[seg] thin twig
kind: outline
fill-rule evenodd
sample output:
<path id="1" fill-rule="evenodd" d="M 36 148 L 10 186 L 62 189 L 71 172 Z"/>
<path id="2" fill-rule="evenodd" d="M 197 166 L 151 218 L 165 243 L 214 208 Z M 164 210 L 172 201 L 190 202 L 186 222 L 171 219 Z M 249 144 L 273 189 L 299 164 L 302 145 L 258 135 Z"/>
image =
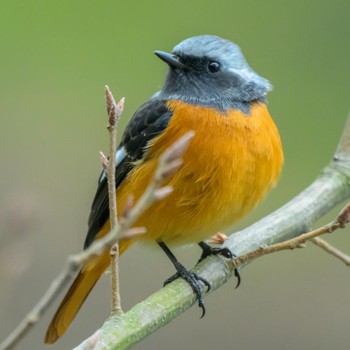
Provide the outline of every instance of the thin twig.
<path id="1" fill-rule="evenodd" d="M 255 250 L 238 257 L 233 260 L 233 264 L 238 267 L 244 264 L 250 260 L 254 259 L 261 256 L 273 253 L 284 250 L 291 250 L 297 248 L 302 247 L 302 244 L 319 236 L 326 233 L 331 233 L 340 228 L 344 228 L 349 221 L 350 215 L 350 201 L 341 211 L 335 220 L 330 223 L 319 228 L 306 233 L 300 235 L 296 237 L 283 242 L 278 243 L 268 246 L 260 247 Z"/>
<path id="2" fill-rule="evenodd" d="M 214 244 L 222 245 L 228 238 L 224 233 L 218 232 L 216 234 L 211 237 L 211 238 L 207 240 L 207 243 Z"/>
<path id="3" fill-rule="evenodd" d="M 115 181 L 115 174 L 116 162 L 115 158 L 117 145 L 117 134 L 116 132 L 117 126 L 123 112 L 125 99 L 123 98 L 116 104 L 115 100 L 108 86 L 106 86 L 105 90 L 107 109 L 109 123 L 107 127 L 109 134 L 109 158 L 107 167 L 106 171 L 107 175 L 108 185 L 109 202 L 110 222 L 111 228 L 112 228 L 118 225 L 117 212 L 116 196 Z"/>
<path id="4" fill-rule="evenodd" d="M 109 123 L 107 127 L 109 134 L 109 159 L 106 170 L 108 186 L 110 222 L 111 229 L 115 228 L 118 224 L 118 219 L 116 195 L 115 177 L 117 140 L 117 127 L 124 108 L 124 97 L 116 104 L 115 100 L 108 86 L 106 86 L 105 90 L 107 109 Z M 111 315 L 115 314 L 122 313 L 119 279 L 119 257 L 118 244 L 116 241 L 114 245 L 110 250 L 111 266 Z"/>
<path id="5" fill-rule="evenodd" d="M 316 237 L 311 240 L 314 244 L 323 249 L 323 250 L 337 258 L 343 262 L 348 266 L 350 266 L 350 256 L 346 254 L 327 242 L 323 239 L 319 237 Z"/>
<path id="6" fill-rule="evenodd" d="M 103 167 L 104 170 L 106 170 L 108 166 L 108 159 L 102 151 L 100 151 L 100 157 L 101 163 Z"/>
<path id="7" fill-rule="evenodd" d="M 144 228 L 136 229 L 130 228 L 137 220 L 153 203 L 164 198 L 171 193 L 172 189 L 168 186 L 162 187 L 162 182 L 172 175 L 181 165 L 181 157 L 195 133 L 189 132 L 178 140 L 163 153 L 160 160 L 154 176 L 144 193 L 132 208 L 128 210 L 126 214 L 122 219 L 119 225 L 114 228 L 105 236 L 97 240 L 89 247 L 85 250 L 74 255 L 69 256 L 61 272 L 54 280 L 44 295 L 35 306 L 0 345 L 0 350 L 5 350 L 12 349 L 23 337 L 38 321 L 63 289 L 79 269 L 94 256 L 101 254 L 112 247 L 116 240 L 123 238 L 129 238 L 144 234 Z"/>
<path id="8" fill-rule="evenodd" d="M 110 269 L 111 297 L 111 314 L 112 316 L 123 312 L 121 305 L 120 289 L 119 278 L 119 247 L 118 243 L 115 243 L 110 250 L 110 254 L 111 264 Z"/>

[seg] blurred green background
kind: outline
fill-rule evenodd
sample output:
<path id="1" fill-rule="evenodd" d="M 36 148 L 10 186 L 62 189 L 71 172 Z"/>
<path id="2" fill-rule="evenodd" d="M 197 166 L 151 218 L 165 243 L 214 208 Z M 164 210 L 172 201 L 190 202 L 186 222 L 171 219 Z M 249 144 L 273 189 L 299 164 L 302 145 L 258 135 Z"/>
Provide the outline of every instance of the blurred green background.
<path id="1" fill-rule="evenodd" d="M 283 204 L 301 191 L 316 177 L 331 158 L 342 130 L 349 107 L 350 69 L 350 0 L 262 1 L 129 1 L 4 1 L 0 2 L 0 145 L 1 153 L 0 204 L 0 338 L 4 337 L 36 303 L 60 269 L 67 255 L 80 250 L 86 233 L 86 222 L 100 169 L 98 150 L 107 150 L 106 118 L 103 86 L 108 83 L 117 99 L 126 96 L 126 108 L 122 128 L 141 103 L 161 87 L 166 71 L 165 65 L 152 54 L 154 50 L 169 50 L 181 40 L 198 34 L 215 34 L 229 39 L 239 44 L 252 67 L 274 84 L 274 90 L 268 97 L 270 110 L 281 132 L 286 160 L 282 178 L 278 186 L 258 209 L 233 229 L 237 230 L 250 224 Z M 309 244 L 306 249 L 276 254 L 258 260 L 242 271 L 243 284 L 235 291 L 233 281 L 206 298 L 207 316 L 199 321 L 200 311 L 195 307 L 138 345 L 134 349 L 211 349 L 215 347 L 242 349 L 348 349 L 350 341 L 348 321 L 349 313 L 350 271 L 338 261 Z M 137 245 L 121 258 L 122 301 L 126 310 L 160 287 L 165 279 L 174 272 L 171 264 L 160 250 Z M 104 276 L 89 298 L 68 333 L 51 349 L 70 349 L 99 327 L 109 312 L 109 279 Z M 18 349 L 42 349 L 45 329 L 54 311 L 53 306 L 31 333 L 19 344 Z M 200 255 L 197 247 L 176 248 L 175 253 L 190 267 Z M 349 253 L 349 228 L 326 238 Z"/>

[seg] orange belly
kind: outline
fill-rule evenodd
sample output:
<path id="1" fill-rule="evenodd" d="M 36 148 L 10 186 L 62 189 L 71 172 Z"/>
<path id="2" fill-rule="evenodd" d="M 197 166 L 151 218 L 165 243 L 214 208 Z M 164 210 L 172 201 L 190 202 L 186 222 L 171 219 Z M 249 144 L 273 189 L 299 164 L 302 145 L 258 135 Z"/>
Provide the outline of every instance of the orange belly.
<path id="1" fill-rule="evenodd" d="M 144 191 L 154 173 L 159 155 L 178 138 L 190 130 L 195 130 L 195 135 L 185 153 L 183 166 L 168 183 L 174 188 L 173 193 L 163 200 L 156 203 L 141 216 L 135 226 L 143 226 L 147 228 L 147 233 L 141 237 L 142 240 L 161 241 L 172 244 L 178 244 L 201 241 L 218 231 L 225 229 L 253 209 L 256 205 L 275 184 L 279 177 L 283 161 L 283 155 L 280 137 L 264 103 L 254 103 L 251 108 L 251 113 L 246 115 L 236 109 L 221 114 L 218 110 L 189 105 L 176 101 L 169 101 L 168 106 L 174 113 L 167 129 L 153 141 L 148 150 L 148 160 L 136 166 L 130 173 L 117 191 L 118 210 L 121 211 L 129 194 L 133 194 L 136 200 Z M 107 224 L 103 232 L 108 230 Z M 102 232 L 97 236 L 103 236 Z"/>

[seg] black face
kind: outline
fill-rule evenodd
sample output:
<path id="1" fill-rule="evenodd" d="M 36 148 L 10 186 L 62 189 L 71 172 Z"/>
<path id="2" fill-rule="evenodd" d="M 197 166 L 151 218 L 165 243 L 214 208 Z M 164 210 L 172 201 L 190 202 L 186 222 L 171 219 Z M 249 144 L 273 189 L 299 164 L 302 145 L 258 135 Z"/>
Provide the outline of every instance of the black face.
<path id="1" fill-rule="evenodd" d="M 186 70 L 198 73 L 205 74 L 218 75 L 222 69 L 221 65 L 219 61 L 211 58 L 205 57 L 200 57 L 180 55 L 175 55 L 178 59 L 180 62 L 184 64 Z"/>
<path id="2" fill-rule="evenodd" d="M 163 90 L 170 94 L 180 95 L 182 99 L 202 102 L 209 104 L 216 99 L 228 100 L 230 94 L 237 102 L 243 99 L 238 96 L 239 92 L 243 87 L 244 81 L 235 71 L 228 69 L 218 58 L 189 56 L 182 54 L 172 56 L 182 65 L 170 65 L 168 76 Z"/>
<path id="3" fill-rule="evenodd" d="M 233 70 L 229 70 L 218 58 L 206 57 L 200 57 L 181 55 L 175 55 L 179 61 L 184 65 L 184 67 L 176 70 L 175 74 L 185 74 L 188 80 L 188 84 L 192 82 L 195 85 L 210 84 L 213 89 L 223 90 L 234 87 L 240 79 L 238 74 L 235 74 Z M 172 67 L 173 71 L 176 67 Z"/>

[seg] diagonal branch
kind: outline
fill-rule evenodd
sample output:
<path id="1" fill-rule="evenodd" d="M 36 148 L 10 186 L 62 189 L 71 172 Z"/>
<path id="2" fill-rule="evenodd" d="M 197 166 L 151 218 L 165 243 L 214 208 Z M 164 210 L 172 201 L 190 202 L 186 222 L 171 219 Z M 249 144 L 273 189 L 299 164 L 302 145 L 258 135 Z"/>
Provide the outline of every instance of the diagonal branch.
<path id="1" fill-rule="evenodd" d="M 316 237 L 311 240 L 315 245 L 316 245 L 321 248 L 328 253 L 332 255 L 344 263 L 348 266 L 350 266 L 350 256 L 341 251 L 330 244 L 321 238 L 320 237 Z"/>
<path id="2" fill-rule="evenodd" d="M 307 189 L 281 208 L 253 225 L 231 236 L 225 241 L 225 245 L 239 256 L 264 247 L 296 237 L 308 231 L 311 225 L 337 205 L 342 202 L 350 199 L 350 115 L 349 117 L 337 150 L 331 163 L 324 169 L 322 173 Z M 99 331 L 98 338 L 93 349 L 105 349 L 125 349 L 130 347 L 169 322 L 188 309 L 196 302 L 191 288 L 182 280 L 177 280 L 150 296 L 145 300 L 135 306 L 125 314 L 114 317 L 106 321 Z M 218 288 L 233 276 L 235 266 L 243 267 L 252 260 L 242 261 L 236 260 L 237 264 L 218 256 L 210 256 L 192 270 L 208 280 L 212 287 L 211 292 Z M 87 349 L 83 345 L 76 349 Z"/>

